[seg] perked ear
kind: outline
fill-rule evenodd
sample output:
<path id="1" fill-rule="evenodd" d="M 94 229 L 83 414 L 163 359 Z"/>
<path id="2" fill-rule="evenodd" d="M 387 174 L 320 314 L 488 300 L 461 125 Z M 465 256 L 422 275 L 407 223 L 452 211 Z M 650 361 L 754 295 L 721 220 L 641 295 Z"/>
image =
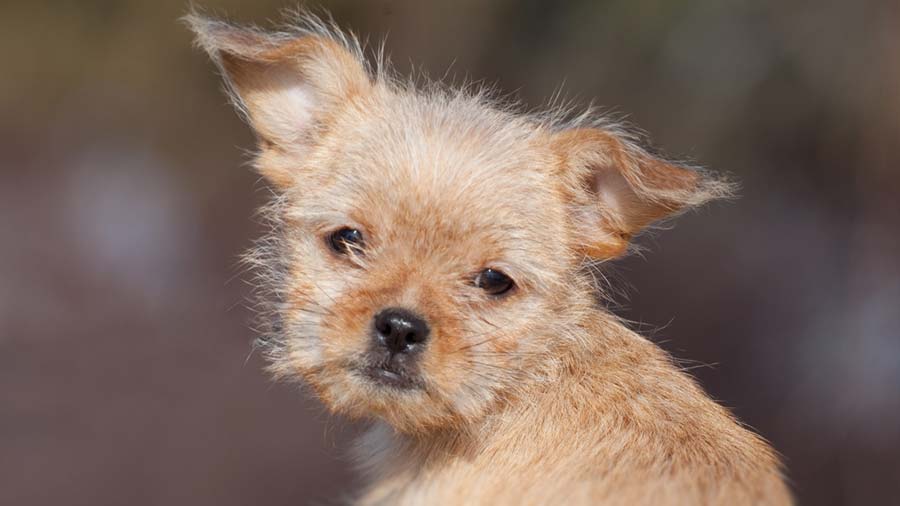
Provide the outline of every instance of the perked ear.
<path id="1" fill-rule="evenodd" d="M 253 128 L 261 144 L 291 151 L 301 150 L 313 143 L 316 130 L 327 117 L 354 95 L 368 91 L 373 86 L 363 62 L 361 51 L 355 41 L 314 18 L 306 17 L 301 21 L 304 25 L 287 32 L 268 33 L 255 28 L 241 27 L 192 13 L 182 18 L 196 34 L 196 43 L 206 51 L 221 71 L 235 105 Z M 268 173 L 263 167 L 264 175 L 277 186 L 287 182 L 288 174 Z"/>
<path id="2" fill-rule="evenodd" d="M 608 259 L 624 255 L 632 238 L 652 223 L 714 199 L 727 197 L 732 194 L 733 186 L 724 180 L 716 179 L 696 170 L 671 163 L 653 156 L 635 144 L 626 136 L 612 129 L 592 128 L 579 128 L 559 132 L 552 136 L 552 144 L 563 160 L 562 175 L 568 182 L 573 198 L 573 220 L 581 242 L 580 246 L 584 254 L 595 259 Z"/>

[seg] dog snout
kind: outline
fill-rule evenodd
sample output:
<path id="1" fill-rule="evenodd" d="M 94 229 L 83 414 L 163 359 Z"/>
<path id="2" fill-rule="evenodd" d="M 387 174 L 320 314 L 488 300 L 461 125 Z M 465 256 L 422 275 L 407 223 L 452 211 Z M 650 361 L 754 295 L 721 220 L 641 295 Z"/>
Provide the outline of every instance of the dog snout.
<path id="1" fill-rule="evenodd" d="M 374 319 L 374 339 L 377 346 L 385 348 L 392 354 L 405 354 L 420 350 L 428 339 L 430 332 L 429 326 L 424 319 L 410 311 L 402 308 L 388 308 L 379 312 Z"/>

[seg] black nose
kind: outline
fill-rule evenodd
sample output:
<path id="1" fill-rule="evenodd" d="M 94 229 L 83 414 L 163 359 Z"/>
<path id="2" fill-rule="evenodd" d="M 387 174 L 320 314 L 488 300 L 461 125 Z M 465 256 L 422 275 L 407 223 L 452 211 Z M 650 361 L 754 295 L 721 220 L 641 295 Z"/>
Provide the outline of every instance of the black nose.
<path id="1" fill-rule="evenodd" d="M 388 349 L 393 354 L 406 353 L 417 350 L 427 339 L 430 332 L 429 327 L 425 321 L 408 310 L 397 308 L 388 308 L 376 314 L 374 323 L 376 343 Z"/>

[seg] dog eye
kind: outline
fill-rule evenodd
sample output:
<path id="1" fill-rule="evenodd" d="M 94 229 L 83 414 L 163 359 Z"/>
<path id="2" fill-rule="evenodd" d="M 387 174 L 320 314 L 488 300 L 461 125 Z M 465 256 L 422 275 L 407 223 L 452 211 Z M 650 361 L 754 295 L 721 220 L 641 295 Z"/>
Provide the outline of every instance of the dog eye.
<path id="1" fill-rule="evenodd" d="M 336 252 L 340 254 L 346 254 L 353 250 L 360 250 L 364 244 L 363 235 L 359 230 L 347 227 L 334 231 L 328 238 L 329 246 Z"/>
<path id="2" fill-rule="evenodd" d="M 501 271 L 489 268 L 483 271 L 477 276 L 475 285 L 492 295 L 500 295 L 509 292 L 515 285 L 512 279 Z"/>

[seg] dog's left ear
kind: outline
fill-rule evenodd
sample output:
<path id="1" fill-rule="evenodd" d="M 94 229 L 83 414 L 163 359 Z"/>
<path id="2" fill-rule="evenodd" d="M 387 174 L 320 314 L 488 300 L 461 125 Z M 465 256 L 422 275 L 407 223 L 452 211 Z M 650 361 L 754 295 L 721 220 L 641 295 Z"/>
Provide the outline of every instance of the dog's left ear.
<path id="1" fill-rule="evenodd" d="M 624 255 L 633 237 L 650 224 L 711 200 L 731 196 L 733 187 L 727 181 L 713 178 L 696 170 L 671 163 L 651 155 L 614 129 L 581 128 L 563 131 L 552 135 L 551 140 L 554 149 L 560 156 L 562 177 L 567 181 L 572 203 L 571 215 L 582 253 L 596 259 L 609 259 Z"/>

